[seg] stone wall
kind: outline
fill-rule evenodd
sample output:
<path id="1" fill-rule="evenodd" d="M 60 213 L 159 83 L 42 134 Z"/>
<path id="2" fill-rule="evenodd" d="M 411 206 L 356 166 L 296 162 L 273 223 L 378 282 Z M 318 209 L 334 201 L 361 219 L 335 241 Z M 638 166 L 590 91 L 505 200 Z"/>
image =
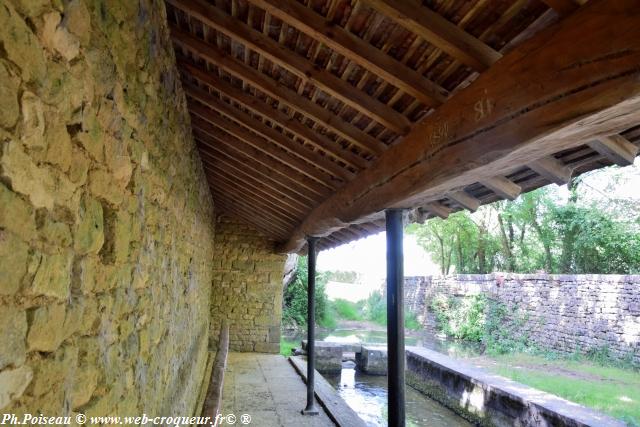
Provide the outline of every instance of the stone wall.
<path id="1" fill-rule="evenodd" d="M 211 302 L 211 327 L 210 338 L 212 346 L 216 345 L 221 322 L 226 319 L 229 323 L 230 331 L 230 350 L 276 353 L 280 350 L 280 331 L 282 312 L 283 282 L 283 273 L 286 256 L 274 254 L 274 242 L 244 223 L 220 215 L 216 222 L 215 253 Z"/>
<path id="2" fill-rule="evenodd" d="M 0 3 L 0 408 L 2 412 L 59 415 L 81 412 L 90 415 L 191 415 L 206 365 L 214 219 L 210 194 L 194 145 L 168 33 L 163 1 L 5 0 Z"/>
<path id="3" fill-rule="evenodd" d="M 640 366 L 640 276 L 604 275 L 546 275 L 506 274 L 456 275 L 444 277 L 409 277 L 405 279 L 405 292 L 406 304 L 414 309 L 426 327 L 431 329 L 435 326 L 433 314 L 429 310 L 431 300 L 437 294 L 461 298 L 482 293 L 503 303 L 521 319 L 527 319 L 522 329 L 533 343 L 541 347 L 566 353 L 594 351 L 606 349 L 616 358 L 631 359 Z"/>

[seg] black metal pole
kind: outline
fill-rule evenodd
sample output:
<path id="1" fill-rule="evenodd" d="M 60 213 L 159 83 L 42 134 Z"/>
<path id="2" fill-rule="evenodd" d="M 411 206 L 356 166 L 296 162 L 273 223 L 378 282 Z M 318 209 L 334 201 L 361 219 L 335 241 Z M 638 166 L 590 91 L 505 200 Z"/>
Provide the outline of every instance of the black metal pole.
<path id="1" fill-rule="evenodd" d="M 316 267 L 316 244 L 317 238 L 313 237 L 307 237 L 308 251 L 308 264 L 307 317 L 308 326 L 307 347 L 307 403 L 306 407 L 302 412 L 303 415 L 318 415 L 319 413 L 315 406 L 314 390 L 315 372 L 315 289 Z"/>
<path id="2" fill-rule="evenodd" d="M 386 210 L 387 270 L 387 335 L 388 357 L 388 426 L 405 427 L 405 354 L 404 331 L 404 312 L 403 307 L 404 303 L 403 284 L 404 279 L 403 266 L 403 211 L 398 209 Z"/>

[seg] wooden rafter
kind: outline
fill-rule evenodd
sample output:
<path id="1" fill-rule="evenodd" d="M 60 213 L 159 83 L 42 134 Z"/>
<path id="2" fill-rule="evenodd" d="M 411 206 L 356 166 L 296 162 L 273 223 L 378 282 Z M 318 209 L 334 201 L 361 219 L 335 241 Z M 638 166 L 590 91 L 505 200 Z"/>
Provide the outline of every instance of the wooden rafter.
<path id="1" fill-rule="evenodd" d="M 261 165 L 268 170 L 274 175 L 278 175 L 290 182 L 292 187 L 298 188 L 302 191 L 309 193 L 310 197 L 322 199 L 326 198 L 330 193 L 330 189 L 320 184 L 299 171 L 282 162 L 277 158 L 271 156 L 264 151 L 258 149 L 238 139 L 198 117 L 193 118 L 194 133 L 199 140 L 207 144 L 212 145 L 217 141 L 226 148 L 234 152 L 235 156 L 249 159 Z M 216 141 L 211 141 L 207 138 L 212 138 Z"/>
<path id="2" fill-rule="evenodd" d="M 556 158 L 550 156 L 528 163 L 527 166 L 546 179 L 559 185 L 563 185 L 569 182 L 571 178 L 572 172 L 570 168 Z"/>
<path id="3" fill-rule="evenodd" d="M 181 63 L 180 66 L 192 76 L 224 95 L 267 120 L 271 121 L 293 133 L 345 163 L 355 168 L 362 169 L 368 166 L 369 162 L 351 151 L 343 148 L 337 143 L 277 109 L 271 107 L 257 98 L 223 80 L 211 73 L 187 63 Z M 192 95 L 205 104 L 210 97 L 202 91 L 194 91 Z M 202 94 L 206 96 L 197 97 Z"/>
<path id="4" fill-rule="evenodd" d="M 236 40 L 305 81 L 311 82 L 322 90 L 363 114 L 375 120 L 400 134 L 407 134 L 411 128 L 411 123 L 405 116 L 343 80 L 326 70 L 318 69 L 311 63 L 301 56 L 242 22 L 227 15 L 218 8 L 210 5 L 201 0 L 166 0 L 173 6 L 183 10 L 207 25 L 219 31 L 232 39 Z"/>
<path id="5" fill-rule="evenodd" d="M 636 156 L 638 156 L 639 148 L 631 143 L 624 137 L 620 135 L 612 135 L 608 136 L 604 136 L 591 140 L 588 144 L 595 150 L 619 166 L 627 166 L 633 164 Z"/>
<path id="6" fill-rule="evenodd" d="M 510 200 L 514 200 L 521 194 L 522 188 L 518 185 L 507 179 L 503 177 L 489 177 L 479 181 L 482 185 L 488 188 L 501 197 Z"/>
<path id="7" fill-rule="evenodd" d="M 298 94 L 283 84 L 270 78 L 259 71 L 239 61 L 212 45 L 204 42 L 185 31 L 172 27 L 171 32 L 174 40 L 187 49 L 197 53 L 201 57 L 234 76 L 253 86 L 270 97 L 275 99 L 291 108 L 297 112 L 317 121 L 335 133 L 368 152 L 379 155 L 386 151 L 387 147 L 383 142 L 362 131 L 311 100 Z"/>
<path id="8" fill-rule="evenodd" d="M 294 0 L 249 0 L 254 4 L 286 23 L 293 26 L 364 68 L 375 73 L 403 91 L 413 96 L 429 106 L 436 106 L 446 101 L 447 91 L 418 73 L 341 27 L 332 23 L 305 6 Z"/>
<path id="9" fill-rule="evenodd" d="M 640 86 L 637 82 L 640 75 L 640 17 L 635 0 L 620 0 L 613 3 L 600 1 L 590 2 L 579 11 L 528 40 L 505 56 L 465 89 L 452 96 L 449 100 L 416 126 L 400 143 L 393 146 L 373 165 L 312 211 L 281 248 L 282 252 L 297 251 L 302 247 L 306 235 L 325 235 L 386 208 L 415 206 L 426 200 L 433 200 L 454 188 L 460 188 L 493 176 L 498 171 L 512 169 L 514 164 L 527 164 L 533 159 L 547 157 L 558 151 L 581 145 L 594 134 L 617 134 L 640 120 Z"/>
<path id="10" fill-rule="evenodd" d="M 501 54 L 448 21 L 440 15 L 412 0 L 362 0 L 367 4 L 393 19 L 401 25 L 415 33 L 461 62 L 479 71 L 486 70 L 501 57 Z"/>

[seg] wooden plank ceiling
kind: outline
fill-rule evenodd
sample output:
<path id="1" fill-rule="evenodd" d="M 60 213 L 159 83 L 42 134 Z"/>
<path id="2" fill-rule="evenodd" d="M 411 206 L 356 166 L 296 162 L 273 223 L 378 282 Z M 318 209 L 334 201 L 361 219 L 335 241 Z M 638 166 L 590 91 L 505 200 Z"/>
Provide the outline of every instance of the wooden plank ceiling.
<path id="1" fill-rule="evenodd" d="M 489 72 L 500 59 L 537 34 L 579 13 L 587 0 L 432 0 L 421 3 L 403 0 L 166 0 L 168 20 L 191 116 L 193 131 L 217 208 L 249 223 L 283 244 L 283 251 L 303 251 L 304 222 L 331 198 L 373 166 L 389 150 L 417 131 L 417 127 L 483 74 Z M 640 127 L 631 122 L 620 133 L 557 146 L 558 150 L 540 158 L 531 155 L 494 171 L 493 175 L 455 185 L 411 202 L 415 218 L 423 220 L 462 209 L 476 210 L 480 205 L 519 194 L 553 182 L 561 184 L 580 173 L 612 164 L 629 165 L 637 154 L 640 143 Z M 315 227 L 323 231 L 319 246 L 322 250 L 383 230 L 383 212 L 377 211 L 338 226 Z M 493 105 L 480 103 L 473 107 L 481 115 Z"/>

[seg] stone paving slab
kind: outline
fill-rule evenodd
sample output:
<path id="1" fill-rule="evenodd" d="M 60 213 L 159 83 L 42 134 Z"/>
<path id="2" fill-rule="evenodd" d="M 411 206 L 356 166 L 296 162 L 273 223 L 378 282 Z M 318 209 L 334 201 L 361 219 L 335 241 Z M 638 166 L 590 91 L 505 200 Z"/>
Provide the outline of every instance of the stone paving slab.
<path id="1" fill-rule="evenodd" d="M 229 353 L 227 361 L 227 369 L 225 373 L 225 382 L 223 390 L 222 415 L 233 413 L 240 420 L 241 415 L 246 414 L 251 415 L 251 425 L 263 427 L 295 427 L 304 426 L 317 427 L 336 426 L 323 410 L 321 405 L 316 400 L 316 406 L 321 414 L 317 416 L 303 416 L 300 412 L 306 405 L 306 385 L 285 358 L 280 355 L 252 353 Z M 235 425 L 242 425 L 239 420 Z"/>

